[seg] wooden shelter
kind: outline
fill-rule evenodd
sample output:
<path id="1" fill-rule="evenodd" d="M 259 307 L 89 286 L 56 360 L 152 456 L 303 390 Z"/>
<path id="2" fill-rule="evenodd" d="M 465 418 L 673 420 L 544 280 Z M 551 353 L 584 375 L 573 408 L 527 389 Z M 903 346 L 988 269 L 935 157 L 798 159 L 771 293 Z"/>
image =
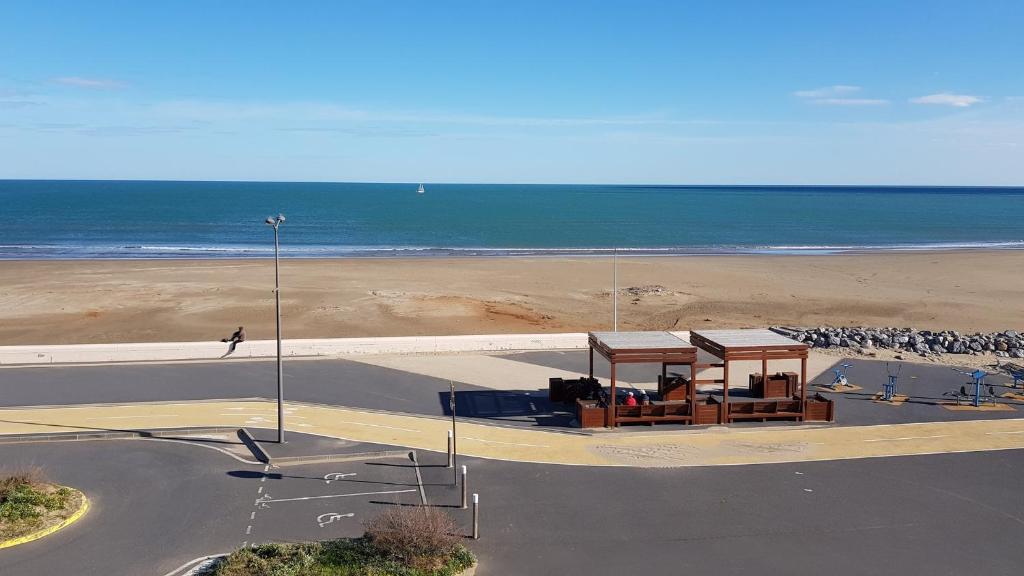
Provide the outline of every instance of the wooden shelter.
<path id="1" fill-rule="evenodd" d="M 595 350 L 610 362 L 610 400 L 606 410 L 605 425 L 611 427 L 624 419 L 616 416 L 616 365 L 626 363 L 660 363 L 662 367 L 662 376 L 665 377 L 669 365 L 690 365 L 691 379 L 695 377 L 694 365 L 697 361 L 697 348 L 684 339 L 664 331 L 650 332 L 590 332 L 589 337 L 590 354 L 589 359 L 589 377 L 594 378 L 594 354 Z M 689 403 L 691 407 L 695 404 L 694 391 L 696 387 L 691 385 Z"/>
<path id="2" fill-rule="evenodd" d="M 804 419 L 807 403 L 807 370 L 808 346 L 767 329 L 736 329 L 732 330 L 700 330 L 690 332 L 690 340 L 699 348 L 721 359 L 723 391 L 723 396 L 721 422 L 726 423 L 731 422 L 733 418 L 729 400 L 729 362 L 734 361 L 761 361 L 761 378 L 768 378 L 768 360 L 779 360 L 799 359 L 801 363 L 799 385 L 800 395 L 797 419 Z M 739 413 L 735 417 L 742 417 Z"/>

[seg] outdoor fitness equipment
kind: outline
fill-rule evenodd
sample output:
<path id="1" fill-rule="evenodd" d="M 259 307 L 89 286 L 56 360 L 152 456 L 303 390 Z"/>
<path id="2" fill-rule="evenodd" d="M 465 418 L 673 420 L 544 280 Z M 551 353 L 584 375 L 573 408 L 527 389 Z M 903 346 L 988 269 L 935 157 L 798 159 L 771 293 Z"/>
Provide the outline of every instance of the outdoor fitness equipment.
<path id="1" fill-rule="evenodd" d="M 886 366 L 888 381 L 883 387 L 883 391 L 882 400 L 887 401 L 892 401 L 896 395 L 897 385 L 897 380 L 902 369 L 903 364 L 899 364 L 895 375 L 891 370 L 890 365 L 887 361 Z"/>
<path id="2" fill-rule="evenodd" d="M 976 407 L 980 407 L 981 394 L 984 378 L 990 374 L 980 369 L 970 372 L 962 370 L 956 368 L 952 368 L 953 371 L 966 375 L 973 379 L 973 384 L 975 388 L 975 391 L 973 396 L 972 405 Z M 995 401 L 993 394 L 992 401 Z"/>
<path id="3" fill-rule="evenodd" d="M 848 363 L 844 363 L 838 368 L 833 369 L 834 373 L 834 378 L 829 387 L 834 390 L 849 385 L 846 373 L 847 371 L 852 365 Z"/>
<path id="4" fill-rule="evenodd" d="M 1000 365 L 997 361 L 996 368 L 1001 369 L 1008 373 L 1013 380 L 1012 388 L 1015 388 L 1024 381 L 1024 366 L 1011 363 L 1007 363 Z"/>

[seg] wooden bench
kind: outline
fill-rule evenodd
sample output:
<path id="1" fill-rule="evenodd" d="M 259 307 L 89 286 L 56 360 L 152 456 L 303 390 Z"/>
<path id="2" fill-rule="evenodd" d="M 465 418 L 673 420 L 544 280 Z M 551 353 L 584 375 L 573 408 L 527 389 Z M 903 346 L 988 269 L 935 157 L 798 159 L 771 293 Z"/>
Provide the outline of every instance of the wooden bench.
<path id="1" fill-rule="evenodd" d="M 637 423 L 645 423 L 652 425 L 662 422 L 673 422 L 690 423 L 693 419 L 688 402 L 669 401 L 667 402 L 659 402 L 646 405 L 627 406 L 619 405 L 615 407 L 616 424 Z"/>
<path id="2" fill-rule="evenodd" d="M 800 400 L 780 400 L 776 401 L 734 402 L 729 403 L 727 415 L 729 421 L 740 420 L 756 420 L 765 421 L 771 419 L 799 419 L 803 417 Z"/>

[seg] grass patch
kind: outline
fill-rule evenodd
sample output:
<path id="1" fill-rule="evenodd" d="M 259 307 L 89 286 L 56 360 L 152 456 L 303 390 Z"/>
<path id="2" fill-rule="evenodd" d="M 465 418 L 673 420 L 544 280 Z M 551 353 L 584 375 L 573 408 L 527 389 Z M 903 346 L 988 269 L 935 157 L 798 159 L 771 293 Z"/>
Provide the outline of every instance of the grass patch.
<path id="1" fill-rule="evenodd" d="M 359 538 L 296 544 L 265 544 L 237 550 L 206 572 L 210 576 L 453 576 L 474 565 L 477 560 L 454 534 L 454 523 L 447 514 L 436 509 L 423 507 L 396 507 L 367 523 L 365 535 Z"/>
<path id="2" fill-rule="evenodd" d="M 81 504 L 81 494 L 69 488 L 55 485 L 49 482 L 40 468 L 28 468 L 0 474 L 0 541 L 12 539 L 60 523 L 76 511 Z"/>

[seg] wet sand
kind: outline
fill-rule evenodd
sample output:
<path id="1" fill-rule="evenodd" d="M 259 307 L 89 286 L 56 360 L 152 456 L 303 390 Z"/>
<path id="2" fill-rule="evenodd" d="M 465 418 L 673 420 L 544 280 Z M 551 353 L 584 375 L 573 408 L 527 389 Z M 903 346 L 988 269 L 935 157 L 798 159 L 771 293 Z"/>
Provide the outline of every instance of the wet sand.
<path id="1" fill-rule="evenodd" d="M 970 332 L 1024 328 L 1024 250 L 867 254 L 831 256 L 735 256 L 619 258 L 619 329 L 675 329 L 785 325 L 824 325 L 912 326 L 921 329 L 953 329 Z M 610 258 L 552 258 L 372 259 L 292 260 L 282 262 L 282 300 L 285 338 L 587 331 L 609 329 L 612 323 L 612 262 Z M 0 261 L 0 344 L 78 343 L 219 340 L 244 324 L 251 340 L 274 337 L 273 260 L 161 260 L 105 261 Z"/>

